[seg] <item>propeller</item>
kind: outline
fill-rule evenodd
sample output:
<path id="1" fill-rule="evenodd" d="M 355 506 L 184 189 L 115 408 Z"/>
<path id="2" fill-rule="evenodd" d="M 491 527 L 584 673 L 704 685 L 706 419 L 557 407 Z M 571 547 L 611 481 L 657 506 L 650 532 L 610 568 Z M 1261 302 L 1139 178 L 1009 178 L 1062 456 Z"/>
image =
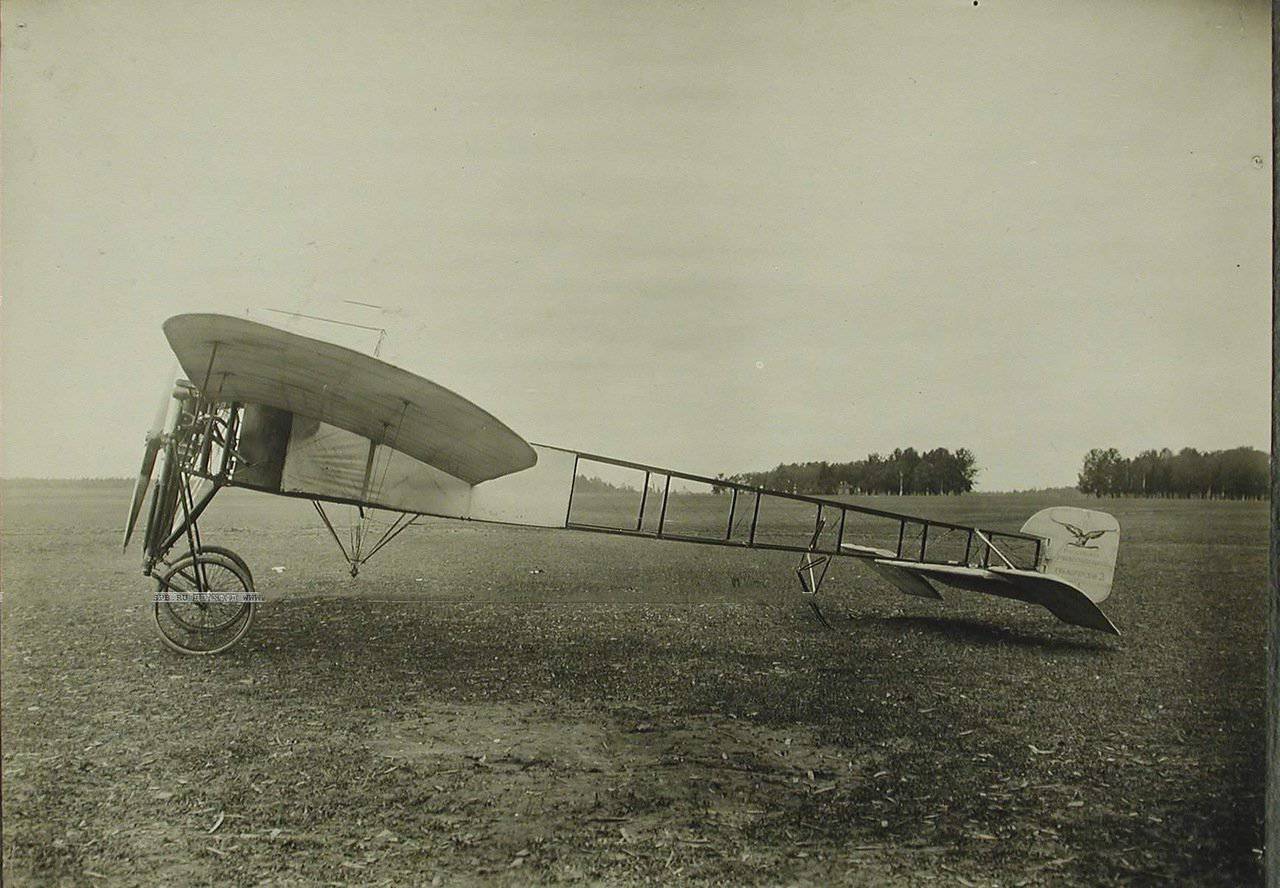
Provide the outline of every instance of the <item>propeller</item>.
<path id="1" fill-rule="evenodd" d="M 146 434 L 143 458 L 131 498 L 123 540 L 123 552 L 127 549 L 146 495 L 166 430 L 166 423 L 173 400 L 172 395 L 172 385 L 167 385 L 162 399 Z M 176 372 L 170 375 L 170 380 L 176 376 Z"/>

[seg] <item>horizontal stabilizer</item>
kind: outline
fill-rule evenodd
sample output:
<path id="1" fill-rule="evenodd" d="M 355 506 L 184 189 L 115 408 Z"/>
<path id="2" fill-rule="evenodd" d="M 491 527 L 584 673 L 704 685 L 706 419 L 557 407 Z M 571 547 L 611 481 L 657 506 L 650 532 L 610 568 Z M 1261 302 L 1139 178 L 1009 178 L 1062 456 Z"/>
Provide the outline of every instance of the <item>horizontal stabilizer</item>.
<path id="1" fill-rule="evenodd" d="M 1083 591 L 1061 578 L 1037 572 L 992 567 L 992 571 L 1024 592 L 1022 600 L 1037 603 L 1048 609 L 1064 622 L 1112 634 L 1119 635 L 1119 631 L 1101 610 Z"/>
<path id="2" fill-rule="evenodd" d="M 891 564 L 885 563 L 884 559 L 893 559 L 896 554 L 888 550 L 858 545 L 851 543 L 842 543 L 841 547 L 845 554 L 871 558 L 871 565 L 880 575 L 905 594 L 937 600 L 942 600 L 942 595 L 923 577 L 904 569 Z"/>
<path id="3" fill-rule="evenodd" d="M 907 594 L 937 600 L 943 600 L 943 596 L 921 575 L 877 559 L 870 564 L 877 572 L 901 591 Z"/>
<path id="4" fill-rule="evenodd" d="M 885 559 L 877 559 L 872 563 L 878 568 L 890 568 L 924 582 L 932 580 L 961 589 L 986 593 L 1042 606 L 1066 623 L 1118 635 L 1119 631 L 1098 607 L 1083 591 L 1064 579 L 1037 572 L 1002 568 L 985 568 Z"/>

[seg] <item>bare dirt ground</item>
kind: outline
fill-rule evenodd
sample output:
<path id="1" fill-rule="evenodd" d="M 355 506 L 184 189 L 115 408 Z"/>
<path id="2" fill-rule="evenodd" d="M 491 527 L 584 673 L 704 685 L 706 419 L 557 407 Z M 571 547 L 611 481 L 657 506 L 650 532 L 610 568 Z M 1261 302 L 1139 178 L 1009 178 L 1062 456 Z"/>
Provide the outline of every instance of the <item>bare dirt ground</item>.
<path id="1" fill-rule="evenodd" d="M 1115 592 L 1104 608 L 1125 634 L 1117 640 L 1059 624 L 1049 614 L 1008 601 L 950 592 L 945 607 L 904 597 L 849 560 L 840 560 L 823 596 L 836 631 L 824 631 L 797 596 L 790 555 L 438 521 L 410 530 L 352 582 L 308 505 L 233 491 L 211 509 L 205 536 L 246 556 L 268 600 L 247 642 L 216 659 L 182 658 L 163 649 L 150 625 L 149 590 L 134 553 L 118 554 L 126 487 L 9 484 L 3 488 L 2 606 L 4 870 L 5 884 L 921 884 L 1250 884 L 1260 881 L 1264 717 L 1262 657 L 1267 505 L 1137 500 L 1095 503 L 1118 516 L 1124 530 Z M 874 501 L 885 507 L 1015 529 L 1030 512 L 1061 499 L 982 494 L 960 498 Z"/>

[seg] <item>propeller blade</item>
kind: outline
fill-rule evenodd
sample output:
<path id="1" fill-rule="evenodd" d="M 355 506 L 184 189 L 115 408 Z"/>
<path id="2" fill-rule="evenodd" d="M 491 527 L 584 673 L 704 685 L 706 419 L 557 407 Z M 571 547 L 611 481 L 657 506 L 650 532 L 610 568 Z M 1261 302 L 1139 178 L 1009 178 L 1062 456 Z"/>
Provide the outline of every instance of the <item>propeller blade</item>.
<path id="1" fill-rule="evenodd" d="M 126 552 L 146 495 L 161 443 L 159 435 L 148 437 L 144 452 L 143 459 L 131 498 L 124 535 L 122 551 Z"/>
<path id="2" fill-rule="evenodd" d="M 131 498 L 123 541 L 123 550 L 127 551 L 128 546 L 143 504 L 161 445 L 163 435 L 168 431 L 167 424 L 173 404 L 172 387 L 172 380 L 177 377 L 179 367 L 175 366 L 169 373 L 156 411 L 146 434 L 146 443 L 142 462 Z"/>

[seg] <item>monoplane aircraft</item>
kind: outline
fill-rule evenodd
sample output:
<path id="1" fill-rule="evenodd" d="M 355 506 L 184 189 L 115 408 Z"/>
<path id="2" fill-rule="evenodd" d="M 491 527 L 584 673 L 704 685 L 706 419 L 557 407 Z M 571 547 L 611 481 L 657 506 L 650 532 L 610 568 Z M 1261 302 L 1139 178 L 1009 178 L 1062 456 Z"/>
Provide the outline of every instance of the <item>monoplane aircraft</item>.
<path id="1" fill-rule="evenodd" d="M 1073 507 L 1048 508 L 1032 516 L 1017 533 L 915 517 L 824 497 L 779 491 L 547 445 L 530 444 L 485 410 L 445 388 L 362 352 L 238 317 L 188 313 L 168 319 L 163 329 L 186 377 L 176 382 L 149 433 L 123 536 L 126 548 L 150 490 L 143 536 L 144 574 L 156 578 L 154 621 L 166 646 L 185 654 L 215 654 L 233 646 L 250 630 L 260 600 L 248 565 L 231 550 L 204 542 L 198 521 L 221 488 L 236 487 L 310 500 L 353 573 L 422 515 L 741 548 L 797 552 L 801 589 L 823 623 L 816 597 L 835 556 L 860 559 L 905 594 L 942 600 L 935 583 L 1038 604 L 1069 624 L 1120 634 L 1098 606 L 1111 592 L 1120 529 L 1112 515 Z M 390 511 L 398 516 L 376 540 L 359 527 L 343 540 L 325 507 L 337 504 Z M 592 484 L 601 472 L 630 474 L 634 483 Z"/>

